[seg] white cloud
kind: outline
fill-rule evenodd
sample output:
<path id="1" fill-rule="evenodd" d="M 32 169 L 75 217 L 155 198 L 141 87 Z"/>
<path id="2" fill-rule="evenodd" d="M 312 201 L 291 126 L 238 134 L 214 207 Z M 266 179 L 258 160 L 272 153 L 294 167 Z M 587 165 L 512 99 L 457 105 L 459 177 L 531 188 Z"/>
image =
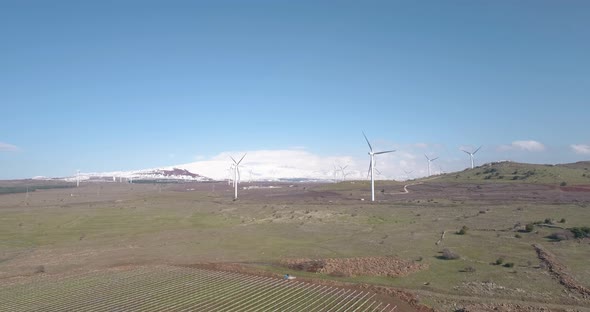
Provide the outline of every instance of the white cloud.
<path id="1" fill-rule="evenodd" d="M 427 148 L 429 147 L 428 144 L 424 143 L 416 143 L 415 142 L 414 147 L 419 148 Z"/>
<path id="2" fill-rule="evenodd" d="M 574 144 L 570 145 L 571 148 L 575 153 L 585 155 L 590 155 L 590 145 L 582 144 Z"/>
<path id="3" fill-rule="evenodd" d="M 242 179 L 246 181 L 250 179 L 296 178 L 321 179 L 333 179 L 336 171 L 337 179 L 341 179 L 342 173 L 338 166 L 348 166 L 345 170 L 348 179 L 366 179 L 369 162 L 369 156 L 363 153 L 354 156 L 321 156 L 303 149 L 284 149 L 282 150 L 265 150 L 224 152 L 212 157 L 185 164 L 170 167 L 180 168 L 218 180 L 227 179 L 230 175 L 229 169 L 232 163 L 230 156 L 237 160 L 245 153 L 248 153 L 240 165 Z M 421 176 L 424 165 L 420 155 L 402 151 L 392 153 L 376 155 L 376 167 L 380 173 L 376 175 L 376 179 L 402 179 L 406 177 L 405 171 L 414 171 L 414 176 Z"/>
<path id="4" fill-rule="evenodd" d="M 5 152 L 15 152 L 21 150 L 16 146 L 11 144 L 0 142 L 0 152 L 4 151 Z"/>
<path id="5" fill-rule="evenodd" d="M 537 141 L 531 140 L 522 140 L 518 141 L 514 141 L 509 145 L 503 145 L 499 147 L 500 151 L 515 150 L 534 152 L 544 151 L 546 148 L 543 144 Z"/>

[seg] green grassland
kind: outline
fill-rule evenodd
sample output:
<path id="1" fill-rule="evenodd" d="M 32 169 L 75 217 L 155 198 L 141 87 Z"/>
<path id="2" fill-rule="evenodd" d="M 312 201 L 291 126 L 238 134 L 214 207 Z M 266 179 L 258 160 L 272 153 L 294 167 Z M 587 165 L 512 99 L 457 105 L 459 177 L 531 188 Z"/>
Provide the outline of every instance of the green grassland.
<path id="1" fill-rule="evenodd" d="M 547 184 L 560 184 L 565 182 L 565 185 L 586 185 L 590 184 L 590 162 L 586 161 L 571 164 L 555 165 L 547 165 L 529 164 L 505 161 L 483 165 L 473 169 L 467 169 L 463 171 L 441 175 L 437 177 L 437 181 L 444 182 L 472 183 L 476 182 L 497 183 L 522 183 Z"/>
<path id="2" fill-rule="evenodd" d="M 421 302 L 435 306 L 434 294 L 449 296 L 469 296 L 476 299 L 512 300 L 585 306 L 580 296 L 567 291 L 541 264 L 532 246 L 536 242 L 554 253 L 580 283 L 590 288 L 590 251 L 587 240 L 571 240 L 556 242 L 546 237 L 556 229 L 537 226 L 531 233 L 519 232 L 524 224 L 546 219 L 566 220 L 562 227 L 590 226 L 590 197 L 585 201 L 554 203 L 533 202 L 487 201 L 476 198 L 456 200 L 441 193 L 423 195 L 408 201 L 392 190 L 403 188 L 403 183 L 379 181 L 377 189 L 386 188 L 375 203 L 359 200 L 370 196 L 368 182 L 348 182 L 269 190 L 241 191 L 243 199 L 232 201 L 232 188 L 220 184 L 215 191 L 208 188 L 186 191 L 169 186 L 113 184 L 86 184 L 78 189 L 55 189 L 38 191 L 30 196 L 15 194 L 0 196 L 0 285 L 23 276 L 39 279 L 39 267 L 43 267 L 44 274 L 55 275 L 127 265 L 162 264 L 187 265 L 206 262 L 239 263 L 276 274 L 290 273 L 301 277 L 390 286 L 423 293 Z M 356 276 L 340 277 L 290 270 L 276 265 L 283 258 L 340 258 L 390 255 L 426 264 L 427 269 L 402 277 Z M 535 173 L 524 182 L 547 183 L 564 180 L 569 184 L 581 184 L 583 168 L 534 167 Z M 481 177 L 488 168 L 477 168 L 460 174 L 460 181 L 492 182 Z M 457 260 L 441 260 L 441 253 L 446 247 L 459 255 Z M 508 162 L 497 169 L 503 173 L 525 170 Z M 499 258 L 515 265 L 508 267 L 493 264 Z M 463 225 L 469 229 L 465 235 L 455 234 Z M 453 175 L 439 178 L 452 181 Z M 437 245 L 443 231 L 445 238 Z"/>

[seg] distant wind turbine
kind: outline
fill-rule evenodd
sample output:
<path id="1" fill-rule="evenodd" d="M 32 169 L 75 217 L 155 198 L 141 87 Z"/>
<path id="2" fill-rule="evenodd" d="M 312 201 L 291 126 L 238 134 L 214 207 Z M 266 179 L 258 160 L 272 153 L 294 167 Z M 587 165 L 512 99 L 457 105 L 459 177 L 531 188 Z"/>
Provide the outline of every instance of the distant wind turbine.
<path id="1" fill-rule="evenodd" d="M 431 174 L 431 162 L 432 162 L 439 158 L 440 157 L 438 157 L 431 159 L 425 154 L 424 156 L 425 156 L 428 162 L 428 176 L 432 175 Z"/>
<path id="2" fill-rule="evenodd" d="M 482 146 L 481 146 L 474 151 L 472 152 L 469 152 L 465 150 L 461 149 L 462 151 L 466 153 L 470 156 L 471 164 L 471 169 L 475 168 L 474 167 L 474 155 L 479 151 Z"/>
<path id="3" fill-rule="evenodd" d="M 230 155 L 230 157 L 234 163 L 234 200 L 237 200 L 238 196 L 237 194 L 238 182 L 239 169 L 239 165 L 246 155 L 245 153 L 242 158 L 238 161 L 237 161 L 232 157 Z"/>
<path id="4" fill-rule="evenodd" d="M 339 166 L 342 176 L 343 181 L 346 180 L 346 176 L 349 174 L 345 172 L 345 170 L 348 166 L 349 165 L 344 166 L 340 166 L 339 164 Z"/>
<path id="5" fill-rule="evenodd" d="M 388 153 L 395 152 L 395 150 L 384 151 L 378 152 L 374 152 L 370 143 L 363 131 L 363 135 L 370 149 L 368 153 L 370 157 L 370 163 L 369 170 L 371 179 L 371 183 L 372 201 L 375 201 L 374 182 L 375 159 L 374 156 L 376 155 Z"/>
<path id="6" fill-rule="evenodd" d="M 77 170 L 76 180 L 77 182 L 77 187 L 79 187 L 80 181 L 80 176 L 79 178 L 80 172 L 80 170 Z"/>
<path id="7" fill-rule="evenodd" d="M 406 175 L 406 177 L 409 181 L 410 177 L 410 174 L 413 173 L 413 169 L 412 171 L 404 170 L 404 171 Z"/>

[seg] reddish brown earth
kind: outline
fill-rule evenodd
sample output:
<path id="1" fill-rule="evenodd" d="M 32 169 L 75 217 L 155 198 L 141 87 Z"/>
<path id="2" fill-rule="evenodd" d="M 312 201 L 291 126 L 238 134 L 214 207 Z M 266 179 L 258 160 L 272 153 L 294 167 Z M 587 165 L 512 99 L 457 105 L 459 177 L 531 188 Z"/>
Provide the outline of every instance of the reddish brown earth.
<path id="1" fill-rule="evenodd" d="M 393 277 L 404 276 L 417 271 L 427 268 L 427 265 L 419 263 L 398 259 L 394 257 L 359 257 L 355 258 L 337 258 L 319 259 L 315 260 L 311 259 L 282 259 L 281 264 L 291 269 L 304 271 L 321 273 L 342 276 L 386 276 Z"/>

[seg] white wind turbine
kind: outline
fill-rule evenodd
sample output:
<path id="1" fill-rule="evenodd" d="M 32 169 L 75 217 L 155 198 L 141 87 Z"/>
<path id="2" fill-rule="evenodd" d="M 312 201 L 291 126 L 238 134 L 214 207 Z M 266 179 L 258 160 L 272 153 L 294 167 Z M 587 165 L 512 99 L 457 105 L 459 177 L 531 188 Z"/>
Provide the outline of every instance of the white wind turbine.
<path id="1" fill-rule="evenodd" d="M 479 151 L 482 146 L 481 146 L 474 151 L 472 152 L 469 152 L 465 150 L 461 149 L 461 150 L 469 155 L 471 160 L 471 169 L 475 168 L 474 167 L 474 155 Z"/>
<path id="2" fill-rule="evenodd" d="M 404 171 L 406 175 L 407 180 L 410 180 L 410 174 L 413 173 L 413 169 L 412 171 L 404 170 Z"/>
<path id="3" fill-rule="evenodd" d="M 371 150 L 367 153 L 370 155 L 370 163 L 369 170 L 371 178 L 371 183 L 372 201 L 375 201 L 374 182 L 375 159 L 374 156 L 380 154 L 395 152 L 395 150 L 384 151 L 378 152 L 374 152 L 370 143 L 363 131 L 363 134 L 370 149 Z"/>
<path id="4" fill-rule="evenodd" d="M 238 182 L 239 169 L 238 167 L 239 165 L 246 155 L 245 153 L 242 158 L 238 161 L 236 163 L 236 160 L 232 157 L 230 155 L 230 157 L 234 163 L 234 200 L 237 200 L 238 196 L 237 194 Z"/>
<path id="5" fill-rule="evenodd" d="M 231 185 L 233 181 L 232 175 L 234 170 L 234 163 L 233 165 L 232 163 L 228 169 L 228 179 L 227 181 L 228 185 Z"/>
<path id="6" fill-rule="evenodd" d="M 346 173 L 345 170 L 348 166 L 349 165 L 343 166 L 339 165 L 339 166 L 342 176 L 343 181 L 346 180 L 346 176 L 350 173 Z"/>
<path id="7" fill-rule="evenodd" d="M 425 154 L 424 156 L 425 156 L 428 162 L 428 176 L 432 175 L 431 174 L 431 162 L 432 162 L 437 159 L 440 157 L 438 157 L 431 159 Z"/>
<path id="8" fill-rule="evenodd" d="M 79 174 L 80 176 L 80 170 L 77 170 L 76 180 L 77 184 L 77 188 L 78 186 L 79 188 L 80 180 Z"/>

